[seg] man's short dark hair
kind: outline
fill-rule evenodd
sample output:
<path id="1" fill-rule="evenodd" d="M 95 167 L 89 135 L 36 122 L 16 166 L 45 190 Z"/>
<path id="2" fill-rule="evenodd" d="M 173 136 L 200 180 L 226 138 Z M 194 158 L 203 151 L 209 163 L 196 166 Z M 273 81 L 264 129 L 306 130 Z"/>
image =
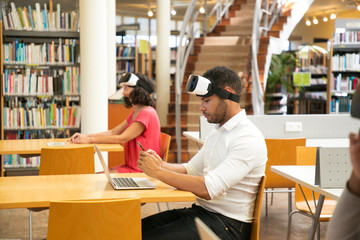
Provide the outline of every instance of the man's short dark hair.
<path id="1" fill-rule="evenodd" d="M 129 97 L 124 97 L 124 103 L 125 107 L 129 108 L 133 106 L 133 105 L 140 104 L 147 106 L 155 107 L 156 104 L 155 101 L 145 89 L 140 86 L 135 86 L 133 90 L 130 94 Z M 135 74 L 138 78 L 139 76 L 139 81 L 141 81 L 147 84 L 153 91 L 154 93 L 155 89 L 155 85 L 156 87 L 155 81 L 151 79 L 145 75 L 141 73 L 137 73 Z"/>
<path id="2" fill-rule="evenodd" d="M 210 69 L 205 72 L 203 76 L 211 81 L 212 81 L 212 83 L 221 88 L 223 88 L 226 86 L 228 86 L 235 91 L 235 94 L 240 95 L 241 93 L 241 80 L 237 73 L 231 69 L 223 66 L 218 66 Z"/>

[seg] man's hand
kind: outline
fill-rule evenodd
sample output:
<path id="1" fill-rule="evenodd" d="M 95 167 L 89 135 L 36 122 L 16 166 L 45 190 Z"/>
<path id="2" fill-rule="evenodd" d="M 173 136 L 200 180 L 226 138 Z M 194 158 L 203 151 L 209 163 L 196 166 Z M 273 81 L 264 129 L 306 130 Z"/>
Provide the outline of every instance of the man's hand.
<path id="1" fill-rule="evenodd" d="M 90 143 L 90 139 L 85 134 L 75 133 L 68 141 L 71 143 L 81 144 L 85 144 Z"/>
<path id="2" fill-rule="evenodd" d="M 140 151 L 140 155 L 138 161 L 138 168 L 148 175 L 148 176 L 156 178 L 157 173 L 162 169 L 163 165 L 163 160 L 157 155 L 155 151 L 151 150 L 147 150 L 149 151 Z"/>

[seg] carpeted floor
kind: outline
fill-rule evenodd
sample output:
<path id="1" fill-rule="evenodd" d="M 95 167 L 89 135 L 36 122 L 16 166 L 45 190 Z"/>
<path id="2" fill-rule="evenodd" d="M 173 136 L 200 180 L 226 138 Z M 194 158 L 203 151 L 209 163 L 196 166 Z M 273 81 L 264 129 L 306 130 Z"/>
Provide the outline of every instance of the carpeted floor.
<path id="1" fill-rule="evenodd" d="M 273 240 L 286 239 L 287 223 L 287 193 L 275 193 L 273 204 L 269 206 L 269 211 L 268 216 L 265 216 L 265 198 L 263 204 L 260 231 L 260 240 Z M 0 240 L 9 239 L 28 239 L 29 228 L 28 227 L 28 209 L 11 209 L 9 210 L 0 210 Z M 292 240 L 306 240 L 311 224 L 311 219 L 299 214 L 295 214 L 293 218 L 292 231 Z M 33 213 L 33 240 L 46 239 L 47 232 L 48 210 Z M 158 212 L 157 204 L 152 203 L 150 204 L 146 204 L 141 207 L 142 211 L 142 218 Z M 178 208 L 191 205 L 191 203 L 169 203 L 170 208 Z M 325 239 L 325 234 L 327 226 L 327 223 L 321 223 L 321 240 Z M 161 210 L 165 210 L 166 207 L 165 203 L 161 203 Z"/>

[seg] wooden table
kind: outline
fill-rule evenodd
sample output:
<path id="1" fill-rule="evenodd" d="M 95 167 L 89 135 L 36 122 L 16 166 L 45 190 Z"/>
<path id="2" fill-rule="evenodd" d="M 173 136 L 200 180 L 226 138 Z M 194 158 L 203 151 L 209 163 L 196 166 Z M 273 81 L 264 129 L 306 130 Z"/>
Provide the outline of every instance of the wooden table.
<path id="1" fill-rule="evenodd" d="M 63 200 L 92 200 L 109 199 L 134 198 L 140 198 L 142 203 L 163 202 L 174 202 L 195 201 L 195 195 L 189 192 L 178 190 L 156 179 L 149 178 L 157 187 L 156 189 L 136 190 L 114 190 L 104 174 L 78 174 L 74 175 L 55 175 L 33 176 L 9 177 L 4 177 L 0 178 L 0 209 L 22 208 L 45 207 L 49 207 L 50 201 Z M 129 173 L 125 174 L 117 173 L 113 176 L 120 177 L 128 176 L 135 177 L 148 177 L 143 173 Z"/>
<path id="2" fill-rule="evenodd" d="M 41 148 L 45 147 L 49 147 L 47 143 L 63 143 L 66 145 L 56 147 L 63 147 L 63 146 L 76 148 L 82 146 L 93 146 L 93 144 L 74 144 L 67 142 L 67 138 L 62 138 L 60 139 L 27 139 L 5 140 L 0 140 L 0 155 L 11 154 L 19 154 L 24 156 L 22 157 L 28 157 L 25 155 L 40 155 L 41 151 Z M 125 149 L 119 144 L 96 144 L 101 151 L 114 152 L 121 152 Z M 0 176 L 3 176 L 4 172 L 4 165 L 1 161 L 0 168 Z"/>
<path id="3" fill-rule="evenodd" d="M 60 142 L 64 143 L 68 147 L 73 147 L 75 148 L 81 146 L 93 146 L 93 144 L 74 144 L 67 142 L 67 138 L 63 138 L 61 139 L 29 139 L 23 140 L 25 139 L 9 140 L 0 140 L 0 155 L 9 154 L 40 154 L 41 148 L 45 147 L 49 147 L 47 143 L 56 143 Z M 119 144 L 96 144 L 101 151 L 106 151 L 110 152 L 115 151 L 123 151 L 123 147 Z M 60 147 L 62 146 L 57 146 Z"/>

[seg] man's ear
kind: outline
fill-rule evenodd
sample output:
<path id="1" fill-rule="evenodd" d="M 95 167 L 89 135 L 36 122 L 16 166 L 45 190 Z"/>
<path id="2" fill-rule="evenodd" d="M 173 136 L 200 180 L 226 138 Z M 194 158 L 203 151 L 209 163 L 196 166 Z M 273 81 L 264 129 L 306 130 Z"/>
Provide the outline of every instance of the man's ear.
<path id="1" fill-rule="evenodd" d="M 234 94 L 236 94 L 234 90 L 228 86 L 225 86 L 224 88 L 225 90 Z"/>

